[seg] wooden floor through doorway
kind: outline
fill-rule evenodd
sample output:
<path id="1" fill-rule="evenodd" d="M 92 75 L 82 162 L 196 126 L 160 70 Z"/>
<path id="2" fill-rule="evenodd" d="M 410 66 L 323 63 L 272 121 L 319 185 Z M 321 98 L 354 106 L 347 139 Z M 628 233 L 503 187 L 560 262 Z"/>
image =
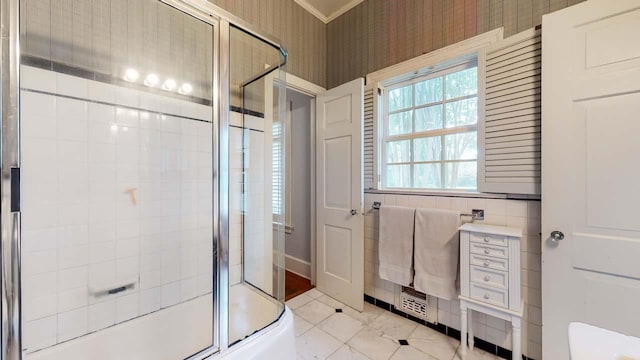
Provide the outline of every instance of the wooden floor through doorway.
<path id="1" fill-rule="evenodd" d="M 286 271 L 285 284 L 285 300 L 288 300 L 309 290 L 313 288 L 311 284 L 310 280 L 298 275 L 288 271 Z"/>

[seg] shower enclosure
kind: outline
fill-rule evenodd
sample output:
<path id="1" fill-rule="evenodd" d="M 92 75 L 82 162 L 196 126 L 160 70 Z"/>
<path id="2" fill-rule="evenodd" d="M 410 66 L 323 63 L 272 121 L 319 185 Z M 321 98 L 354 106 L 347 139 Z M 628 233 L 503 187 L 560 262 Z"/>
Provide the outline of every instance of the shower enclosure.
<path id="1" fill-rule="evenodd" d="M 2 42 L 2 166 L 1 171 L 2 359 L 177 359 L 222 356 L 242 344 L 243 339 L 275 323 L 284 311 L 284 182 L 284 109 L 286 52 L 274 41 L 259 35 L 246 24 L 205 1 L 153 0 L 1 0 Z"/>

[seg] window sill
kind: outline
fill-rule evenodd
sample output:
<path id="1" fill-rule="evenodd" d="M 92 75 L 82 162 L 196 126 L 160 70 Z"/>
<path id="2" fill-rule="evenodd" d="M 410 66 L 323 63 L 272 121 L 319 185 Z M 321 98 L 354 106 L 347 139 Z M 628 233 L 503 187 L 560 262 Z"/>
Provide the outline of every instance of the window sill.
<path id="1" fill-rule="evenodd" d="M 379 189 L 365 189 L 364 194 L 378 194 L 401 195 L 428 196 L 456 197 L 463 198 L 478 198 L 501 199 L 531 199 L 536 200 L 540 199 L 540 195 L 512 194 L 488 193 L 484 193 L 473 191 L 459 191 L 451 190 L 453 191 L 441 190 L 413 190 Z"/>

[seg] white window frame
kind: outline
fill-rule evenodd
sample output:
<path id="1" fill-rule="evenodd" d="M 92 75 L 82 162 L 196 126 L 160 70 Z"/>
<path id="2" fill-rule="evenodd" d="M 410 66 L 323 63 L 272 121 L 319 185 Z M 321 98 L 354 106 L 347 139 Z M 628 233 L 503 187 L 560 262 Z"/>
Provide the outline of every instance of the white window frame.
<path id="1" fill-rule="evenodd" d="M 393 90 L 450 74 L 476 67 L 478 63 L 477 58 L 464 60 L 452 66 L 422 75 L 413 77 L 408 80 L 391 84 L 382 89 L 382 115 L 379 120 L 382 126 L 380 141 L 380 169 L 381 177 L 380 188 L 386 190 L 431 191 L 477 191 L 477 182 L 474 189 L 445 188 L 445 173 L 443 165 L 447 163 L 474 161 L 478 164 L 478 159 L 448 160 L 444 158 L 445 146 L 444 135 L 463 133 L 474 131 L 478 133 L 478 123 L 471 125 L 437 129 L 418 132 L 414 132 L 415 126 L 415 111 L 424 108 L 439 104 L 443 105 L 443 112 L 447 103 L 472 98 L 476 98 L 479 104 L 480 98 L 479 88 L 475 94 L 449 99 L 443 97 L 441 101 L 419 105 L 415 105 L 415 91 L 412 90 L 412 106 L 392 112 L 393 114 L 412 110 L 412 132 L 398 135 L 388 135 L 389 107 L 389 92 Z M 392 163 L 392 165 L 410 165 L 410 187 L 386 187 L 386 168 L 387 164 L 386 157 L 386 144 L 390 141 L 401 141 L 410 139 L 410 162 Z M 434 161 L 414 161 L 413 140 L 421 138 L 437 136 L 441 137 L 441 151 L 440 160 Z M 441 164 L 440 181 L 442 188 L 421 188 L 413 186 L 414 178 L 414 164 Z M 446 91 L 446 83 L 443 78 L 443 95 Z M 443 115 L 443 127 L 446 119 Z M 479 105 L 475 107 L 479 110 Z"/>
<path id="2" fill-rule="evenodd" d="M 459 42 L 433 51 L 391 66 L 376 71 L 366 75 L 366 85 L 374 87 L 374 94 L 378 91 L 378 96 L 374 100 L 374 114 L 377 118 L 374 122 L 373 136 L 378 141 L 374 141 L 374 157 L 373 162 L 375 190 L 381 188 L 381 156 L 382 152 L 380 147 L 381 123 L 379 119 L 382 114 L 381 89 L 391 81 L 400 81 L 407 78 L 407 74 L 419 75 L 435 69 L 439 65 L 445 64 L 453 59 L 468 59 L 477 58 L 478 64 L 478 74 L 484 74 L 485 70 L 484 63 L 484 48 L 503 40 L 503 28 L 498 28 Z M 436 190 L 428 190 L 414 191 L 408 187 L 396 190 L 384 190 L 385 192 L 445 194 L 455 197 L 455 193 L 470 194 L 479 192 L 451 190 L 442 191 Z M 484 123 L 484 82 L 484 78 L 480 75 L 478 86 L 478 110 L 479 114 L 478 123 L 479 133 Z M 482 153 L 481 139 L 479 134 L 478 150 Z M 478 159 L 484 154 L 478 153 Z"/>

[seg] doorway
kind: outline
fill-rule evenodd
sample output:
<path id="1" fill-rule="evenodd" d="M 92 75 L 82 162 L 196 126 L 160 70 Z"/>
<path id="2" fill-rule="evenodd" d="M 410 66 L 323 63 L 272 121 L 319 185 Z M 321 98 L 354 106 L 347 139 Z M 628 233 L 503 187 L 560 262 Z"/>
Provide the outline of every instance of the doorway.
<path id="1" fill-rule="evenodd" d="M 312 288 L 312 209 L 312 161 L 312 129 L 315 125 L 313 121 L 313 106 L 314 98 L 308 95 L 292 89 L 287 89 L 287 120 L 285 165 L 286 169 L 285 222 L 285 266 L 286 270 L 285 283 L 285 299 L 290 299 Z"/>

